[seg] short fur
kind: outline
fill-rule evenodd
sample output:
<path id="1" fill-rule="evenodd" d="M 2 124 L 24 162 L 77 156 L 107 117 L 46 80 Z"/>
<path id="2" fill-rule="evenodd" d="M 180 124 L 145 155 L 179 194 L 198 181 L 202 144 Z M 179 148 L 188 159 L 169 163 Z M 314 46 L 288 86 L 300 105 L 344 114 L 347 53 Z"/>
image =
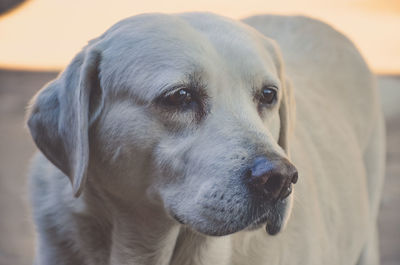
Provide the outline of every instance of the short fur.
<path id="1" fill-rule="evenodd" d="M 97 265 L 118 264 L 199 265 L 286 264 L 331 265 L 379 264 L 376 223 L 383 179 L 384 161 L 384 126 L 374 79 L 360 54 L 349 40 L 326 24 L 304 17 L 262 16 L 251 17 L 240 22 L 206 13 L 189 13 L 176 15 L 148 14 L 125 19 L 88 44 L 59 76 L 38 92 L 31 104 L 28 125 L 35 143 L 41 151 L 34 159 L 31 176 L 32 200 L 38 233 L 37 265 Z M 298 168 L 299 178 L 293 194 L 286 199 L 275 203 L 253 201 L 251 192 L 243 185 L 243 177 L 254 159 L 261 155 L 274 159 L 288 159 Z M 202 97 L 195 109 L 177 110 L 162 104 L 165 94 L 177 87 L 190 88 Z M 268 107 L 259 107 L 257 101 L 258 92 L 265 86 L 277 88 L 277 103 Z M 281 232 L 275 236 L 268 235 L 259 223 Z"/>

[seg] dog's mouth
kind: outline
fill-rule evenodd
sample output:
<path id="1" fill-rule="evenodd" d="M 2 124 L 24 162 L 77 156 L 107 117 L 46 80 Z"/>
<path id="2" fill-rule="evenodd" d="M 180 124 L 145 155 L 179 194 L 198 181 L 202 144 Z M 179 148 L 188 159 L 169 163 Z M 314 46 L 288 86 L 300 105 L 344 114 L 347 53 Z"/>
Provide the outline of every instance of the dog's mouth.
<path id="1" fill-rule="evenodd" d="M 169 213 L 174 219 L 182 225 L 184 225 L 200 233 L 212 236 L 222 236 L 245 230 L 252 231 L 260 228 L 264 225 L 266 232 L 270 235 L 276 235 L 283 229 L 290 214 L 290 210 L 291 198 L 289 197 L 284 200 L 278 201 L 255 207 L 249 207 L 246 212 L 246 213 L 228 216 L 225 218 L 221 219 L 209 212 L 205 218 L 200 222 L 194 222 L 191 220 L 172 212 Z"/>

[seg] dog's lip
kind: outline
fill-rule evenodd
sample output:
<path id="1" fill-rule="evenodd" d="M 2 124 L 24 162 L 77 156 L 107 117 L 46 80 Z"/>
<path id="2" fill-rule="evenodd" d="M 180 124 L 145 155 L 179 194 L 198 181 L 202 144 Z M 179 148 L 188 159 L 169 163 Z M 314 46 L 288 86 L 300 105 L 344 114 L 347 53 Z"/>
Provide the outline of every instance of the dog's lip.
<path id="1" fill-rule="evenodd" d="M 266 232 L 270 235 L 275 235 L 279 233 L 282 229 L 283 223 L 280 217 L 283 214 L 279 212 L 280 210 L 277 204 L 284 203 L 287 199 L 287 195 L 286 198 L 272 202 L 269 202 L 265 212 L 253 220 L 249 220 L 244 224 L 240 225 L 235 229 L 218 234 L 212 233 L 208 233 L 203 231 L 199 233 L 204 233 L 208 235 L 218 236 L 230 234 L 237 232 L 244 229 L 247 230 L 255 230 L 260 228 L 264 225 Z M 176 221 L 180 224 L 185 226 L 187 225 L 191 228 L 190 220 L 188 224 L 183 217 L 176 214 L 174 210 L 169 210 L 169 215 Z M 220 224 L 225 223 L 224 221 L 220 220 Z M 208 216 L 211 218 L 212 220 L 212 216 Z"/>
<path id="2" fill-rule="evenodd" d="M 268 213 L 266 213 L 262 215 L 253 221 L 248 227 L 250 230 L 256 229 L 260 227 L 260 225 L 263 225 L 267 223 L 268 219 Z"/>
<path id="3" fill-rule="evenodd" d="M 245 228 L 245 230 L 247 230 L 251 231 L 256 230 L 264 226 L 268 223 L 268 219 L 269 219 L 268 213 L 264 213 L 264 214 L 260 216 L 254 220 L 251 221 Z"/>
<path id="4" fill-rule="evenodd" d="M 282 226 L 282 222 L 275 219 L 276 218 L 271 218 L 268 213 L 265 214 L 255 220 L 248 228 L 250 230 L 254 230 L 260 228 L 260 227 L 265 225 L 265 231 L 270 235 L 274 235 L 278 234 L 281 230 Z"/>
<path id="5" fill-rule="evenodd" d="M 185 221 L 184 223 L 183 219 L 173 212 L 170 212 L 170 214 L 172 217 L 174 219 L 179 223 L 183 225 L 185 225 Z"/>
<path id="6" fill-rule="evenodd" d="M 274 235 L 278 234 L 281 230 L 283 226 L 283 220 L 281 219 L 282 215 L 281 210 L 277 204 L 284 203 L 287 199 L 287 198 L 290 194 L 287 197 L 282 200 L 278 200 L 273 203 L 269 205 L 268 210 L 260 216 L 255 219 L 251 223 L 246 229 L 253 230 L 260 228 L 260 227 L 265 225 L 265 229 L 268 234 L 270 235 Z"/>
<path id="7" fill-rule="evenodd" d="M 265 228 L 266 232 L 270 235 L 272 235 L 272 236 L 277 234 L 281 231 L 282 225 L 281 223 L 271 223 L 267 221 Z"/>

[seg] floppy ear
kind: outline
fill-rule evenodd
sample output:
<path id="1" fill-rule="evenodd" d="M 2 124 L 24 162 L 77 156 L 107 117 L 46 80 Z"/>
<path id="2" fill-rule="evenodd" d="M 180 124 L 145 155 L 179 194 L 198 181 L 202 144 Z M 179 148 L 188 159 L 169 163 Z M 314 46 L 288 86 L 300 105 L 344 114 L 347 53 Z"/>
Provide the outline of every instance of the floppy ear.
<path id="1" fill-rule="evenodd" d="M 100 113 L 103 103 L 103 92 L 99 80 L 99 65 L 101 58 L 101 53 L 95 49 L 86 48 L 75 57 L 65 71 L 60 74 L 58 78 L 48 84 L 38 92 L 32 100 L 27 123 L 31 134 L 37 146 L 47 158 L 65 174 L 68 176 L 73 186 L 74 195 L 78 197 L 82 191 L 86 181 L 89 158 L 89 127 Z"/>
<path id="2" fill-rule="evenodd" d="M 289 148 L 289 144 L 291 136 L 293 133 L 295 122 L 295 102 L 291 83 L 285 74 L 284 63 L 280 51 L 279 47 L 274 40 L 269 40 L 268 50 L 271 52 L 274 62 L 276 66 L 279 77 L 281 81 L 281 99 L 279 111 L 280 119 L 280 131 L 279 135 L 278 144 L 284 149 L 288 156 L 290 155 Z"/>

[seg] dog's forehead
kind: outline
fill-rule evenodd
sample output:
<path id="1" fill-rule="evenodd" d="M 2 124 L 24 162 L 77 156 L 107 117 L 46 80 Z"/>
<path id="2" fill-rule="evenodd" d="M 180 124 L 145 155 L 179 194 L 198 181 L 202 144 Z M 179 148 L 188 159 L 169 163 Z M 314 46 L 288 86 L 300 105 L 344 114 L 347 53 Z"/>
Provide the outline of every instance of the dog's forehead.
<path id="1" fill-rule="evenodd" d="M 179 16 L 185 20 L 197 31 L 206 37 L 220 57 L 225 61 L 227 68 L 232 68 L 235 74 L 241 73 L 243 78 L 254 78 L 258 76 L 265 78 L 270 78 L 267 74 L 277 74 L 273 60 L 267 48 L 270 44 L 264 36 L 254 29 L 242 22 L 223 17 L 210 13 L 184 13 Z M 267 73 L 271 71 L 273 73 Z"/>
<path id="2" fill-rule="evenodd" d="M 198 13 L 194 14 L 172 15 L 152 14 L 137 16 L 124 20 L 116 24 L 101 37 L 103 49 L 103 60 L 101 68 L 108 70 L 101 71 L 102 83 L 117 89 L 124 89 L 145 100 L 149 100 L 159 94 L 161 89 L 186 80 L 190 76 L 195 73 L 207 81 L 212 79 L 221 81 L 225 79 L 234 82 L 242 81 L 249 83 L 254 83 L 266 78 L 270 78 L 275 69 L 270 56 L 254 32 L 239 22 L 235 22 L 215 15 Z"/>

